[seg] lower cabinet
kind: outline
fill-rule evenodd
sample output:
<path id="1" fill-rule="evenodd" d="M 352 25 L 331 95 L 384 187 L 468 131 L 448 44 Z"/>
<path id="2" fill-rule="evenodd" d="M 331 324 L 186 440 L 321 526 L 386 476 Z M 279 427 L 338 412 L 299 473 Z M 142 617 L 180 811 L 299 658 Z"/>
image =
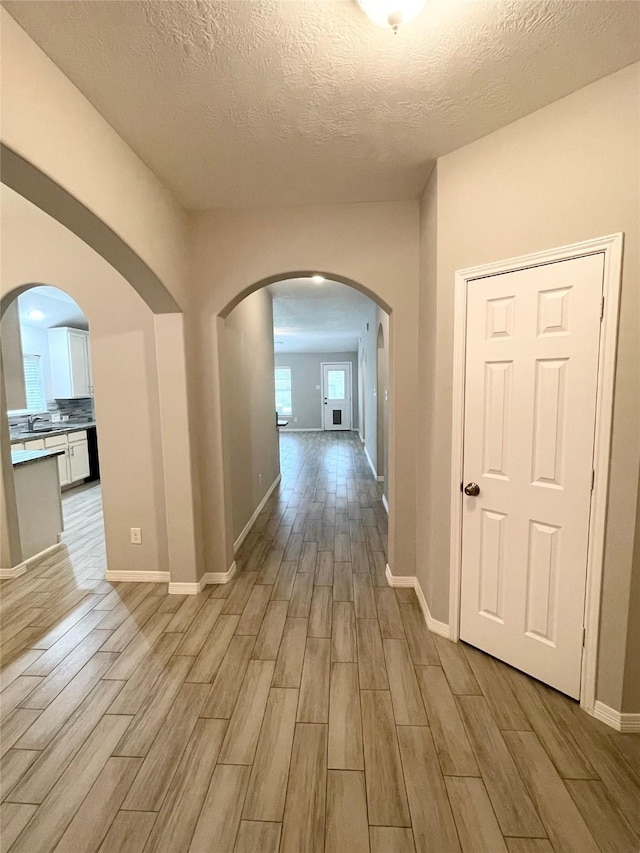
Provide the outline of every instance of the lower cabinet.
<path id="1" fill-rule="evenodd" d="M 84 479 L 89 476 L 90 470 L 87 437 L 87 431 L 80 431 L 46 438 L 44 443 L 47 448 L 55 448 L 64 452 L 57 457 L 60 481 L 60 486 L 66 486 Z"/>

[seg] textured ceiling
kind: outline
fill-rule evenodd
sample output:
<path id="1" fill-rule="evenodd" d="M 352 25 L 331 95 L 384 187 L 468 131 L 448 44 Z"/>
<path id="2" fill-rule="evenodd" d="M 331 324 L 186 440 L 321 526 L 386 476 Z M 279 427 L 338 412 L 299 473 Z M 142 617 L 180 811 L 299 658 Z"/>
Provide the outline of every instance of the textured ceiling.
<path id="1" fill-rule="evenodd" d="M 194 208 L 387 200 L 418 197 L 434 159 L 638 59 L 639 3 L 608 0 L 429 0 L 421 16 L 395 34 L 370 23 L 354 0 L 124 0 L 57 0 L 10 0 L 5 7 L 187 208 Z"/>
<path id="2" fill-rule="evenodd" d="M 275 353 L 296 352 L 340 352 L 357 351 L 359 338 L 365 323 L 375 306 L 371 300 L 353 288 L 336 282 L 326 281 L 321 284 L 315 284 L 309 279 L 291 279 L 271 285 L 269 289 L 273 297 Z"/>
<path id="3" fill-rule="evenodd" d="M 74 328 L 88 328 L 87 320 L 80 307 L 64 292 L 56 288 L 48 286 L 33 287 L 18 297 L 20 321 L 24 325 L 44 329 L 60 326 L 70 326 Z M 40 319 L 33 319 L 27 315 L 34 310 L 40 310 L 44 316 Z"/>

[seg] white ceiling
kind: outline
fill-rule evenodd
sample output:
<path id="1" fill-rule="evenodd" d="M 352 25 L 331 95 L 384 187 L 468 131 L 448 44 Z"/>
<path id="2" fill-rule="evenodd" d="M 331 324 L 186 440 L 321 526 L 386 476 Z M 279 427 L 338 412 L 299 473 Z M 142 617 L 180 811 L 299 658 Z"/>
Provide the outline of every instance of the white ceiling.
<path id="1" fill-rule="evenodd" d="M 640 3 L 598 0 L 430 0 L 421 16 L 396 33 L 370 23 L 354 0 L 129 0 L 125 2 L 6 0 L 6 8 L 186 207 L 194 209 L 415 198 L 420 194 L 435 158 L 470 142 L 639 58 Z"/>
<path id="2" fill-rule="evenodd" d="M 276 353 L 305 352 L 348 352 L 357 351 L 359 337 L 375 306 L 374 302 L 353 288 L 336 282 L 326 281 L 321 284 L 315 284 L 308 278 L 287 280 L 268 286 L 273 298 L 274 326 L 274 345 Z"/>
<path id="3" fill-rule="evenodd" d="M 21 294 L 18 299 L 20 322 L 24 325 L 44 329 L 62 326 L 87 329 L 88 325 L 86 318 L 81 309 L 73 299 L 63 291 L 57 288 L 49 286 L 36 286 Z M 33 319 L 27 315 L 34 310 L 40 310 L 44 316 L 40 319 Z"/>

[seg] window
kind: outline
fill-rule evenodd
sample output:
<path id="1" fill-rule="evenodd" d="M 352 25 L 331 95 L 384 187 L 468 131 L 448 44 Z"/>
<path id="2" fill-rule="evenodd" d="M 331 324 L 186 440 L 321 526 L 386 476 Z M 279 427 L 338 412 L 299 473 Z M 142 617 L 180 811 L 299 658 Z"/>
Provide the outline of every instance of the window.
<path id="1" fill-rule="evenodd" d="M 23 358 L 25 382 L 26 400 L 26 410 L 32 412 L 41 412 L 47 410 L 42 373 L 41 362 L 40 355 L 26 354 Z"/>
<path id="2" fill-rule="evenodd" d="M 290 416 L 292 413 L 291 373 L 291 368 L 285 367 L 275 368 L 275 403 L 276 409 L 279 415 Z"/>
<path id="3" fill-rule="evenodd" d="M 328 398 L 332 400 L 345 400 L 345 370 L 342 369 L 338 370 L 327 370 Z"/>

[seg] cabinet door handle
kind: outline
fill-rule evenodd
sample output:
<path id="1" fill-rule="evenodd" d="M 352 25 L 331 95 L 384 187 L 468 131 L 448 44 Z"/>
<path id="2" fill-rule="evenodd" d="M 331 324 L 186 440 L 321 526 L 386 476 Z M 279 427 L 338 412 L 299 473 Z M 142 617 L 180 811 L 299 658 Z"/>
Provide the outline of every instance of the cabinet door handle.
<path id="1" fill-rule="evenodd" d="M 74 453 L 75 448 L 72 446 L 70 446 L 70 455 L 72 456 L 76 455 Z"/>

